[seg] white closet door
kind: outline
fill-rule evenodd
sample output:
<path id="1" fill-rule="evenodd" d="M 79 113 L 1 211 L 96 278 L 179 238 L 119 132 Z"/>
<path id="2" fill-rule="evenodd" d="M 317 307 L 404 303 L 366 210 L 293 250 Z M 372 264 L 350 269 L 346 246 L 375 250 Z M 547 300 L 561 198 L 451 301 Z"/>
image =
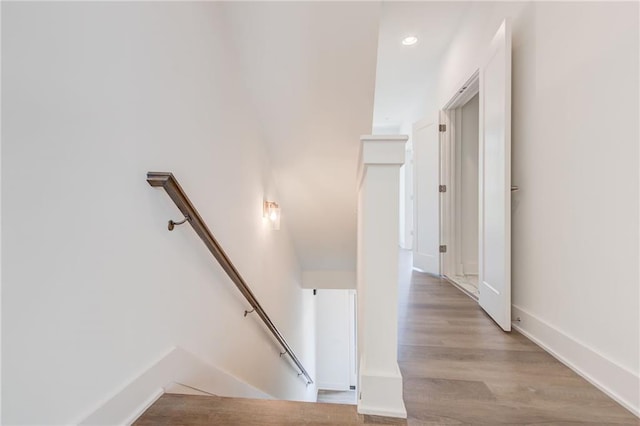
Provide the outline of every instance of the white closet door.
<path id="1" fill-rule="evenodd" d="M 479 304 L 506 332 L 511 330 L 511 192 L 511 38 L 510 27 L 507 21 L 503 21 L 492 42 L 485 61 L 480 68 L 480 94 L 479 187 Z"/>

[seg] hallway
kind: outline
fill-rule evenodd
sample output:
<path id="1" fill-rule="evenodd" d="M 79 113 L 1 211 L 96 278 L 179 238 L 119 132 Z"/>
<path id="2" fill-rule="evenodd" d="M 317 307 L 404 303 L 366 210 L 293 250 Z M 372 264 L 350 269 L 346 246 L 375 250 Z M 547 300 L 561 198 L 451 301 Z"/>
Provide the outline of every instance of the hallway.
<path id="1" fill-rule="evenodd" d="M 599 424 L 615 424 L 638 425 L 640 421 L 626 410 L 518 332 L 505 333 L 481 310 L 478 304 L 445 280 L 415 271 L 409 273 L 408 253 L 401 254 L 399 329 L 399 363 L 404 379 L 404 397 L 410 424 Z"/>
<path id="2" fill-rule="evenodd" d="M 408 415 L 408 420 L 359 415 L 355 405 L 310 403 L 287 401 L 258 400 L 202 396 L 164 395 L 137 421 L 137 425 L 187 424 L 192 425 L 224 424 L 229 425 L 282 425 L 286 424 L 343 425 L 351 424 L 424 425 L 466 424 L 485 425 L 558 425 L 562 424 L 621 425 L 638 425 L 640 420 L 516 331 L 505 333 L 480 309 L 477 303 L 443 279 L 410 270 L 411 254 L 404 250 L 400 255 L 399 304 L 399 364 L 404 380 L 404 399 Z"/>

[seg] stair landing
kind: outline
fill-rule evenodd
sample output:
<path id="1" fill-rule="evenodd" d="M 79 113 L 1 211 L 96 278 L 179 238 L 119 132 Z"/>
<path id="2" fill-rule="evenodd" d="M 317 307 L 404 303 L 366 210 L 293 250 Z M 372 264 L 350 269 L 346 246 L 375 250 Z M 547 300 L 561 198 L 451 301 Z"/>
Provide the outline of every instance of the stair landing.
<path id="1" fill-rule="evenodd" d="M 355 405 L 301 402 L 278 400 L 269 400 L 173 394 L 164 394 L 133 424 L 137 426 L 188 425 L 192 426 L 207 425 L 243 425 L 247 426 L 276 425 L 407 425 L 406 420 L 357 414 Z"/>

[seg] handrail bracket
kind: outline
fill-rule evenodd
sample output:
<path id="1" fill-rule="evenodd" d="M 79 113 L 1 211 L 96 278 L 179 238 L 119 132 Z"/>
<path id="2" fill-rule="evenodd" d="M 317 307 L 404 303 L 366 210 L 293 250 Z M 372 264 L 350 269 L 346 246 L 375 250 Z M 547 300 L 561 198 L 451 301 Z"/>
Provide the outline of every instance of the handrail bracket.
<path id="1" fill-rule="evenodd" d="M 173 230 L 175 226 L 178 226 L 183 224 L 186 222 L 191 220 L 189 216 L 187 215 L 186 215 L 183 220 L 178 222 L 171 220 L 168 221 L 168 230 L 171 231 Z"/>

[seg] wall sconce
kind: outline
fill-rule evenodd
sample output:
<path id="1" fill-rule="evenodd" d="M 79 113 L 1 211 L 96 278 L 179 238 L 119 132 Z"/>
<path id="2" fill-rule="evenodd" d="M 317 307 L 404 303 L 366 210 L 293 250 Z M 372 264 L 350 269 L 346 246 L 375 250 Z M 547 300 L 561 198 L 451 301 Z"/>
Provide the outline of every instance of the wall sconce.
<path id="1" fill-rule="evenodd" d="M 264 201 L 263 208 L 263 217 L 268 220 L 272 230 L 280 230 L 280 210 L 279 206 L 276 202 L 268 201 Z"/>

